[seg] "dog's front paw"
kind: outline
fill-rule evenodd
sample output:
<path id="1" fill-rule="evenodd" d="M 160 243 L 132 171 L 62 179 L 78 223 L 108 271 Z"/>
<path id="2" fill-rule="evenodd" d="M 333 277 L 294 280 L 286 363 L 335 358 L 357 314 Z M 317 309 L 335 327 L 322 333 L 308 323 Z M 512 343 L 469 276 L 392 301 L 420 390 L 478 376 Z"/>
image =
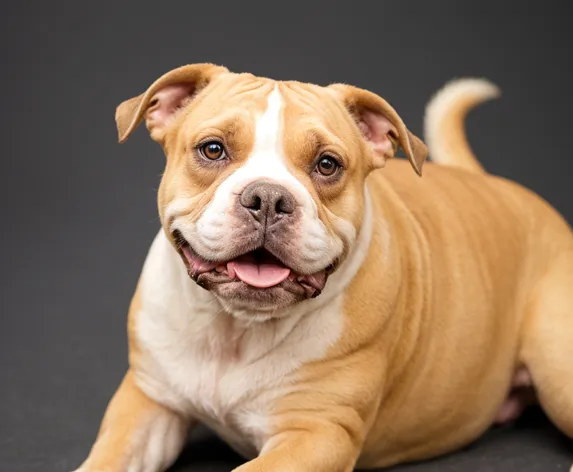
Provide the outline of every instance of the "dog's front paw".
<path id="1" fill-rule="evenodd" d="M 163 472 L 169 468 L 176 459 L 184 445 L 189 424 L 187 420 L 163 408 L 157 408 L 154 415 L 132 428 L 126 429 L 123 424 L 118 422 L 102 430 L 98 437 L 87 458 L 74 472 Z"/>

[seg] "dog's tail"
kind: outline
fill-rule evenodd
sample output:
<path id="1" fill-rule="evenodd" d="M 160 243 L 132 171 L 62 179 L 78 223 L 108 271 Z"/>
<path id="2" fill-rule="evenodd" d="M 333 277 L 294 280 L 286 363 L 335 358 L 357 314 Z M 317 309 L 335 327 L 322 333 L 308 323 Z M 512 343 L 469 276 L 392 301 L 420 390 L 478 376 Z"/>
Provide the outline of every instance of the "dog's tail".
<path id="1" fill-rule="evenodd" d="M 467 78 L 453 80 L 448 83 L 432 97 L 426 108 L 424 127 L 425 140 L 432 160 L 439 164 L 461 168 L 469 171 L 482 172 L 483 168 L 473 153 L 467 139 L 465 129 L 465 117 L 470 110 L 487 101 L 501 96 L 499 88 L 485 79 Z"/>

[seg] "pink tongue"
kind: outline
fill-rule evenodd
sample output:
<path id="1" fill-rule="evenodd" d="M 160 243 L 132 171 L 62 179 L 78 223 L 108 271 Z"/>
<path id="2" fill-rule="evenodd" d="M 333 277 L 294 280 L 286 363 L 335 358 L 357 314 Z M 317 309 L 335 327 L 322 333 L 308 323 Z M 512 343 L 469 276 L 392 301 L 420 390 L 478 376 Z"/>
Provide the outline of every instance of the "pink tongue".
<path id="1" fill-rule="evenodd" d="M 228 263 L 228 271 L 230 275 L 234 273 L 242 281 L 247 284 L 257 288 L 268 288 L 279 284 L 288 278 L 290 274 L 290 269 L 286 267 L 276 259 L 270 255 L 262 260 L 257 261 L 252 254 L 248 254 Z"/>

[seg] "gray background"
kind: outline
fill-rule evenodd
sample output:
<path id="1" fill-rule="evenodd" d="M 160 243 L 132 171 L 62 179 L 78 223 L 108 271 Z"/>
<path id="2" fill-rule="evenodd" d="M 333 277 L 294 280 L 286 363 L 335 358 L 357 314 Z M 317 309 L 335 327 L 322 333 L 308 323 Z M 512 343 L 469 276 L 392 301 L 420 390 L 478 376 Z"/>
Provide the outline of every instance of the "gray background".
<path id="1" fill-rule="evenodd" d="M 571 8 L 566 1 L 516 2 L 406 1 L 300 3 L 258 2 L 139 2 L 15 1 L 0 7 L 1 90 L 0 195 L 1 220 L 0 375 L 0 472 L 41 471 L 71 471 L 85 456 L 94 438 L 105 407 L 126 368 L 126 310 L 148 247 L 158 227 L 154 197 L 164 161 L 160 148 L 150 140 L 142 126 L 124 146 L 117 145 L 113 113 L 119 102 L 142 92 L 156 77 L 175 67 L 192 62 L 212 61 L 230 68 L 278 78 L 326 83 L 341 81 L 371 89 L 389 99 L 415 133 L 421 133 L 423 109 L 431 94 L 453 76 L 485 76 L 503 87 L 503 99 L 484 106 L 469 116 L 468 131 L 473 147 L 489 171 L 516 180 L 537 191 L 573 222 L 571 140 Z M 497 430 L 467 450 L 433 462 L 398 469 L 405 471 L 566 471 L 573 461 L 572 443 L 558 434 L 536 410 L 514 428 Z M 241 461 L 217 440 L 202 434 L 192 442 L 175 471 L 228 471 Z"/>

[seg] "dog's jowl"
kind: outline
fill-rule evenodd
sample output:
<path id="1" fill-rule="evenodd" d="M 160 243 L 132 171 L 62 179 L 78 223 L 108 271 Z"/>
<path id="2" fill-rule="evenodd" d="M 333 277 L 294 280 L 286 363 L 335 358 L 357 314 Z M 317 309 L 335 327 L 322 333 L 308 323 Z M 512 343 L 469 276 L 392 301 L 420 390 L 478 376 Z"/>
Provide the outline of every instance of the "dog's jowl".
<path id="1" fill-rule="evenodd" d="M 426 138 L 432 161 L 424 164 L 428 149 L 385 100 L 372 92 L 339 83 L 325 87 L 238 74 L 213 64 L 193 64 L 165 73 L 142 94 L 119 104 L 116 114 L 120 143 L 143 121 L 167 158 L 158 196 L 161 227 L 148 253 L 128 314 L 129 369 L 108 407 L 92 450 L 78 472 L 160 472 L 176 460 L 193 425 L 206 423 L 247 460 L 236 472 L 348 472 L 434 457 L 469 444 L 495 423 L 513 421 L 531 401 L 538 401 L 558 429 L 573 438 L 573 233 L 564 219 L 542 199 L 516 183 L 487 174 L 472 154 L 463 131 L 463 118 L 471 108 L 497 95 L 496 87 L 482 80 L 468 79 L 451 82 L 430 101 L 426 115 Z M 407 159 L 393 158 L 400 147 Z"/>

